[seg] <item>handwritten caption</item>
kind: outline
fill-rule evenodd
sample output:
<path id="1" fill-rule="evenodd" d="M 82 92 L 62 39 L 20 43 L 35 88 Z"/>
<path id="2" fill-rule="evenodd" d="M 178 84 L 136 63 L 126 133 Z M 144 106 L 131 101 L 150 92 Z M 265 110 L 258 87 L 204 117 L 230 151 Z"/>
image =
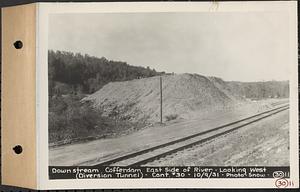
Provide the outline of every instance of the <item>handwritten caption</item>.
<path id="1" fill-rule="evenodd" d="M 294 186 L 294 182 L 292 180 L 288 179 L 285 178 L 288 177 L 289 177 L 289 173 L 288 173 L 281 171 L 276 171 L 274 172 L 273 173 L 273 178 L 276 179 L 275 182 L 275 186 L 278 188 L 283 188 L 292 187 Z"/>

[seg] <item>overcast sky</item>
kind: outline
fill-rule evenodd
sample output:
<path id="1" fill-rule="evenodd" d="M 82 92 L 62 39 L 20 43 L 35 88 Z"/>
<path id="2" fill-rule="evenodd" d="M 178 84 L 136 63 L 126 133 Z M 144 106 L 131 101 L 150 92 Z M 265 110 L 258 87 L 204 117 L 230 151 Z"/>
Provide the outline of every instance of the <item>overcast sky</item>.
<path id="1" fill-rule="evenodd" d="M 288 16 L 284 13 L 276 13 L 272 12 L 266 13 L 213 13 L 118 13 L 58 14 L 50 16 L 49 25 L 49 49 L 77 52 L 99 57 L 105 57 L 110 60 L 125 61 L 129 64 L 154 68 L 158 71 L 181 73 L 196 73 L 204 75 L 221 77 L 225 80 L 250 81 L 275 80 L 288 80 L 288 32 Z"/>

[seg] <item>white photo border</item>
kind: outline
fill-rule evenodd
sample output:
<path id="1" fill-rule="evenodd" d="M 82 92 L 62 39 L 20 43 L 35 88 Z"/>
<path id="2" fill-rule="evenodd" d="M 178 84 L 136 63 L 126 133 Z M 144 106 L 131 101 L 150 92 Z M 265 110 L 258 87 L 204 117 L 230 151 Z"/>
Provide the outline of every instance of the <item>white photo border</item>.
<path id="1" fill-rule="evenodd" d="M 289 59 L 290 75 L 290 178 L 294 183 L 294 187 L 299 187 L 298 142 L 298 77 L 297 44 L 297 1 L 283 1 L 271 2 L 263 1 L 255 2 L 220 2 L 216 3 L 206 2 L 136 2 L 132 3 L 127 2 L 83 3 L 37 3 L 37 44 L 36 48 L 37 58 L 37 70 L 36 74 L 37 88 L 36 96 L 37 100 L 36 108 L 37 112 L 37 159 L 38 189 L 94 189 L 99 188 L 103 189 L 120 188 L 276 188 L 275 183 L 275 179 L 189 179 L 122 179 L 93 179 L 77 180 L 73 179 L 63 180 L 49 180 L 48 169 L 49 154 L 48 143 L 48 43 L 48 22 L 50 14 L 67 13 L 111 13 L 140 12 L 238 12 L 248 12 L 253 11 L 257 12 L 272 11 L 287 11 L 289 15 L 289 48 L 290 55 Z"/>

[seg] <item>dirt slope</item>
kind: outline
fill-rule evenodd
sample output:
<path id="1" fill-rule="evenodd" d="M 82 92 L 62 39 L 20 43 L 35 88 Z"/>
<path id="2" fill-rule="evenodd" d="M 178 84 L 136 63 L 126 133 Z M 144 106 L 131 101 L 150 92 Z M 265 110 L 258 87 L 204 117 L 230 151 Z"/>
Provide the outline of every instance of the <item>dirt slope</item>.
<path id="1" fill-rule="evenodd" d="M 176 74 L 174 75 L 166 75 L 162 77 L 163 81 L 163 116 L 164 120 L 179 118 L 187 118 L 189 114 L 196 111 L 207 112 L 212 110 L 221 109 L 242 100 L 242 98 L 231 93 L 226 88 L 224 80 L 218 79 L 218 84 L 214 79 L 196 74 Z M 93 94 L 83 99 L 85 101 L 92 101 L 95 107 L 103 109 L 104 115 L 116 117 L 133 121 L 138 121 L 145 120 L 149 122 L 159 122 L 160 114 L 160 99 L 159 76 L 122 82 L 115 82 L 107 84 L 104 87 Z"/>
<path id="2" fill-rule="evenodd" d="M 224 81 L 220 78 L 216 77 L 208 77 L 211 82 L 213 82 L 214 85 L 227 96 L 231 99 L 233 100 L 240 99 L 238 100 L 243 100 L 244 97 L 240 94 L 239 94 L 235 91 L 234 90 L 234 89 L 229 83 Z"/>

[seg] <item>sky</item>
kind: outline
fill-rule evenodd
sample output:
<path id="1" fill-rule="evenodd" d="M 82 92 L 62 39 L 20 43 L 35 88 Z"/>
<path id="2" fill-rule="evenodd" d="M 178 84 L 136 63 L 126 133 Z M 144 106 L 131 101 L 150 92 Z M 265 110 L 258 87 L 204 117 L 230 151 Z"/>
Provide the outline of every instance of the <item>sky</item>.
<path id="1" fill-rule="evenodd" d="M 288 61 L 289 56 L 288 15 L 283 12 L 253 12 L 233 13 L 204 12 L 200 13 L 82 13 L 54 14 L 49 17 L 49 49 L 74 52 L 99 57 L 104 57 L 110 60 L 123 61 L 131 65 L 149 67 L 159 71 L 179 73 L 197 73 L 202 75 L 219 77 L 228 81 L 254 81 L 289 80 Z"/>

